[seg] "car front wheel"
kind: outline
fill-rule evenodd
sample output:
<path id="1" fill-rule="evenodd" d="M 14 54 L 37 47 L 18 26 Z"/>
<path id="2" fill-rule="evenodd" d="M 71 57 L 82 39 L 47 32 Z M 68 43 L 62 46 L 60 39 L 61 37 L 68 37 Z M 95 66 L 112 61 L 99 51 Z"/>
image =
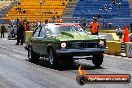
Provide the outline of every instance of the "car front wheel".
<path id="1" fill-rule="evenodd" d="M 103 56 L 104 58 L 103 54 L 97 54 L 93 55 L 92 61 L 93 63 L 96 67 L 100 67 L 100 65 L 101 65 L 103 61 Z"/>
<path id="2" fill-rule="evenodd" d="M 28 53 L 28 57 L 30 62 L 34 63 L 38 63 L 39 59 L 40 56 L 38 55 L 34 52 L 33 52 L 32 48 L 29 48 Z"/>
<path id="3" fill-rule="evenodd" d="M 54 50 L 50 48 L 48 54 L 48 61 L 51 68 L 54 67 L 56 67 L 58 64 L 57 57 L 54 51 L 52 51 Z"/>

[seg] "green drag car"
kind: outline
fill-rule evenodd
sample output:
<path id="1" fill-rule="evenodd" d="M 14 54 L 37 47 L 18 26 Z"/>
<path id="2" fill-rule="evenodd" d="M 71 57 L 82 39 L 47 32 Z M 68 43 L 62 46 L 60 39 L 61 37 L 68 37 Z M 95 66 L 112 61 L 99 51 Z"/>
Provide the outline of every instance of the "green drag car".
<path id="1" fill-rule="evenodd" d="M 77 56 L 92 56 L 91 60 L 95 66 L 99 66 L 102 64 L 103 60 L 103 54 L 106 49 L 106 41 L 105 39 L 95 35 L 94 36 L 88 33 L 77 23 L 48 23 L 48 24 L 40 26 L 37 27 L 32 36 L 29 40 L 26 45 L 28 52 L 28 57 L 31 62 L 37 63 L 40 57 L 44 57 L 47 58 L 48 62 L 51 67 L 57 66 L 60 62 L 63 62 L 64 64 L 68 62 L 73 62 L 75 58 L 72 57 Z"/>

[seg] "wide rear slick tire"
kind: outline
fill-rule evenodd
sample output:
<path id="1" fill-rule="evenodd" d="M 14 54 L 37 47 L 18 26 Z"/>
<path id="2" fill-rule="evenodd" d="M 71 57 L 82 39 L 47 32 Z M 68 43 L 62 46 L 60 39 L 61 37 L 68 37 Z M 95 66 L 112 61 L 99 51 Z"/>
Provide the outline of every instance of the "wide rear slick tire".
<path id="1" fill-rule="evenodd" d="M 94 54 L 92 60 L 92 61 L 95 66 L 96 67 L 100 67 L 101 63 L 102 64 L 104 56 L 103 54 Z"/>
<path id="2" fill-rule="evenodd" d="M 57 67 L 58 65 L 58 60 L 56 55 L 53 49 L 51 47 L 48 51 L 48 62 L 50 67 L 53 68 Z"/>
<path id="3" fill-rule="evenodd" d="M 37 64 L 39 60 L 39 58 L 40 56 L 34 52 L 33 52 L 32 48 L 29 48 L 28 51 L 28 57 L 30 62 L 33 63 Z"/>

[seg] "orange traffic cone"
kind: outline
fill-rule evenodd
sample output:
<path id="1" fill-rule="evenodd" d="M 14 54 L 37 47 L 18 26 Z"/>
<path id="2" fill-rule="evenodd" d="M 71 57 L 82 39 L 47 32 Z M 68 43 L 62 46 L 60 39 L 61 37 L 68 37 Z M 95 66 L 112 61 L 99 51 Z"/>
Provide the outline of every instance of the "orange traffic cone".
<path id="1" fill-rule="evenodd" d="M 129 37 L 128 26 L 125 26 L 124 29 L 124 35 L 123 42 L 126 43 L 124 42 L 129 42 Z"/>

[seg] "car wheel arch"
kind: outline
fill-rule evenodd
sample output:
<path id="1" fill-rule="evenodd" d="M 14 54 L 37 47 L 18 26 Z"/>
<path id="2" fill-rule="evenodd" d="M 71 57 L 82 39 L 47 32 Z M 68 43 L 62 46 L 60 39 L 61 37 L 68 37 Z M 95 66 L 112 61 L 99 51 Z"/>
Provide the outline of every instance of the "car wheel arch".
<path id="1" fill-rule="evenodd" d="M 50 51 L 51 48 L 54 52 L 54 50 L 52 46 L 48 46 L 47 49 L 47 53 L 51 52 Z"/>

